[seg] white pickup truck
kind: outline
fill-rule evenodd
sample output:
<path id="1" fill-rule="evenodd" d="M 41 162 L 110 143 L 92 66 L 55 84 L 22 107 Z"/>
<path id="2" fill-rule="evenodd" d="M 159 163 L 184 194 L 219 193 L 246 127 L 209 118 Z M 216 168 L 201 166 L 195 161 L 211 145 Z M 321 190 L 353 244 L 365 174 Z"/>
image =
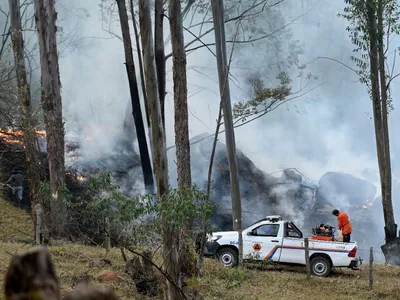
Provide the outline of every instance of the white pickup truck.
<path id="1" fill-rule="evenodd" d="M 285 221 L 279 216 L 269 216 L 250 226 L 242 231 L 243 241 L 243 260 L 264 260 L 274 263 L 300 265 L 305 265 L 305 255 L 304 240 L 302 232 L 297 228 L 293 222 Z M 315 240 L 309 239 L 309 253 L 310 257 L 311 271 L 314 275 L 324 277 L 329 275 L 333 267 L 347 267 L 353 269 L 357 269 L 359 261 L 356 257 L 357 249 L 357 242 L 346 243 L 340 242 Z M 223 232 L 215 232 L 209 235 L 205 244 L 205 251 L 204 255 L 207 257 L 217 257 L 224 266 L 233 267 L 237 265 L 238 259 L 238 231 L 225 231 Z"/>

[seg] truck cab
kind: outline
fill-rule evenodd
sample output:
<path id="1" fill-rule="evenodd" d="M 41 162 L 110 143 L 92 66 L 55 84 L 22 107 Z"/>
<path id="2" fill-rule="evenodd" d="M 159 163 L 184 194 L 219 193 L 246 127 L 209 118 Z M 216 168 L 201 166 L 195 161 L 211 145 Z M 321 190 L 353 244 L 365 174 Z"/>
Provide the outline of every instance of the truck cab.
<path id="1" fill-rule="evenodd" d="M 279 216 L 267 216 L 267 217 L 254 223 L 242 231 L 243 243 L 243 260 L 261 260 L 276 263 L 302 265 L 306 263 L 305 256 L 304 239 L 303 234 L 299 228 L 291 221 L 285 221 Z M 356 268 L 358 265 L 358 261 L 355 257 L 357 250 L 357 244 L 328 241 L 313 240 L 309 238 L 309 251 L 311 263 L 311 269 L 315 276 L 328 276 L 333 267 L 343 267 Z M 216 256 L 223 265 L 232 267 L 237 265 L 239 244 L 239 233 L 236 231 L 228 231 L 224 232 L 216 232 L 209 236 L 206 243 L 205 256 Z"/>

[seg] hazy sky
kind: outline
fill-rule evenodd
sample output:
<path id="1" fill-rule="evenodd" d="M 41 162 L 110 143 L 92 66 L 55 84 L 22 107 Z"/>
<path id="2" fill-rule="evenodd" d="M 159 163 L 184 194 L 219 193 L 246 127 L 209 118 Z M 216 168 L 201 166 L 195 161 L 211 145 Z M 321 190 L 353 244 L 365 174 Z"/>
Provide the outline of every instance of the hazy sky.
<path id="1" fill-rule="evenodd" d="M 312 84 L 323 84 L 308 94 L 281 107 L 258 120 L 235 131 L 237 146 L 264 171 L 271 172 L 283 167 L 296 167 L 316 181 L 327 171 L 347 172 L 359 176 L 365 176 L 367 169 L 376 177 L 377 166 L 371 104 L 364 86 L 357 82 L 357 76 L 346 68 L 331 61 L 314 59 L 324 56 L 336 59 L 351 65 L 352 46 L 345 30 L 346 21 L 336 16 L 343 7 L 343 0 L 287 0 L 276 10 L 281 10 L 285 17 L 284 22 L 293 34 L 293 38 L 303 44 L 305 52 L 300 57 L 300 63 L 310 63 L 307 70 L 318 76 L 318 81 Z M 112 149 L 112 135 L 104 136 L 103 127 L 117 127 L 122 125 L 124 115 L 129 103 L 129 92 L 125 69 L 122 42 L 116 38 L 112 38 L 103 28 L 110 29 L 119 35 L 118 19 L 114 19 L 111 24 L 104 24 L 98 1 L 64 0 L 59 7 L 62 18 L 60 22 L 65 30 L 71 30 L 79 25 L 79 34 L 82 38 L 79 50 L 65 54 L 60 63 L 64 108 L 68 126 L 72 128 L 77 125 L 72 121 L 78 121 L 85 125 L 94 125 L 83 135 L 97 135 L 103 138 L 95 144 L 94 148 Z M 191 137 L 204 132 L 213 132 L 219 104 L 219 95 L 215 57 L 204 48 L 188 56 L 188 66 L 190 129 Z M 267 60 L 272 56 L 259 44 L 253 44 L 234 52 L 232 73 L 235 78 L 231 82 L 232 102 L 243 100 L 248 96 L 245 78 L 249 70 L 259 71 L 262 60 Z M 167 146 L 174 144 L 172 80 L 171 60 L 169 59 L 167 72 L 168 92 L 166 103 L 167 129 Z M 393 131 L 398 125 L 398 110 L 390 114 L 391 144 L 395 175 L 398 171 L 396 158 L 400 145 Z M 300 80 L 296 79 L 298 71 L 292 70 L 293 90 L 300 88 Z M 276 72 L 261 67 L 264 77 L 276 77 Z M 264 14 L 256 23 L 261 26 L 269 20 Z M 205 43 L 212 42 L 214 37 L 212 32 L 204 38 Z M 186 42 L 193 38 L 190 34 L 185 33 Z M 193 19 L 201 21 L 202 15 L 196 14 Z M 393 85 L 393 96 L 397 94 L 396 85 Z M 169 28 L 167 22 L 164 27 L 167 34 Z M 301 18 L 302 10 L 307 13 Z M 247 65 L 240 65 L 244 59 Z M 189 26 L 189 18 L 184 25 Z M 168 43 L 166 51 L 171 51 Z M 394 39 L 394 46 L 399 39 Z"/>

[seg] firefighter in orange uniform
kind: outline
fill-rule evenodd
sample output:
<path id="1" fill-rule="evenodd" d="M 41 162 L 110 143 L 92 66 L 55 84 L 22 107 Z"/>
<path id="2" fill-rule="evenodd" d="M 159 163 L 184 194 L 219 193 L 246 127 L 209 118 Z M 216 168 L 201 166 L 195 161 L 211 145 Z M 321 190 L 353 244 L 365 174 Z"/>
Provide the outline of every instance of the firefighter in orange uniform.
<path id="1" fill-rule="evenodd" d="M 352 226 L 349 219 L 348 215 L 344 212 L 340 212 L 336 209 L 331 213 L 334 215 L 338 218 L 338 229 L 341 230 L 342 230 L 343 238 L 343 242 L 347 242 L 348 243 L 350 242 L 350 238 L 352 231 Z"/>

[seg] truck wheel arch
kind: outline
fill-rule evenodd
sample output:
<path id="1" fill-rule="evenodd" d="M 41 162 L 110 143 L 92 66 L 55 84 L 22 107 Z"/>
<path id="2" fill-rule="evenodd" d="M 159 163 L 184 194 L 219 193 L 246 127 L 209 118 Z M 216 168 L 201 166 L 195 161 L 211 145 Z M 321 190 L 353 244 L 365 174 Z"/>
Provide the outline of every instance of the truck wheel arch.
<path id="1" fill-rule="evenodd" d="M 329 261 L 332 267 L 333 265 L 333 263 L 331 258 L 328 254 L 324 253 L 313 253 L 310 257 L 310 261 L 316 257 L 324 257 L 329 260 Z"/>
<path id="2" fill-rule="evenodd" d="M 239 252 L 238 248 L 232 245 L 222 245 L 217 249 L 217 253 L 218 253 L 223 249 L 230 248 L 228 249 L 233 249 L 236 253 L 238 256 Z"/>

